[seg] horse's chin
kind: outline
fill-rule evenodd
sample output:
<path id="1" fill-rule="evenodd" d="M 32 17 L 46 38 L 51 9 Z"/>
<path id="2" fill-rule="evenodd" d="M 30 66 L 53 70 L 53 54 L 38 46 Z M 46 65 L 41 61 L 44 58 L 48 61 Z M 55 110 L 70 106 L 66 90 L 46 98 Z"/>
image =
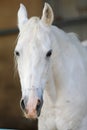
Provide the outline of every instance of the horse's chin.
<path id="1" fill-rule="evenodd" d="M 25 118 L 34 120 L 39 118 L 40 114 L 40 112 L 35 113 L 33 114 L 29 114 L 25 112 L 24 113 Z"/>
<path id="2" fill-rule="evenodd" d="M 31 115 L 25 114 L 24 113 L 25 117 L 25 118 L 34 120 L 38 118 L 37 115 L 29 116 Z"/>

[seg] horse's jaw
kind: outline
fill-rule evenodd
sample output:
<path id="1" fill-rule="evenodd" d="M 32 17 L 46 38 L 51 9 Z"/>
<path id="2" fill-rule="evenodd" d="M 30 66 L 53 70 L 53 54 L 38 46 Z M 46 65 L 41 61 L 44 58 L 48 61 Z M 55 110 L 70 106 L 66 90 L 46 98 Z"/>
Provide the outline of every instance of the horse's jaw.
<path id="1" fill-rule="evenodd" d="M 49 98 L 52 103 L 55 103 L 57 99 L 57 87 L 54 81 L 56 81 L 54 79 L 52 70 L 51 69 L 49 76 L 49 77 L 46 88 L 45 90 Z M 46 99 L 46 98 L 45 97 L 45 99 Z"/>

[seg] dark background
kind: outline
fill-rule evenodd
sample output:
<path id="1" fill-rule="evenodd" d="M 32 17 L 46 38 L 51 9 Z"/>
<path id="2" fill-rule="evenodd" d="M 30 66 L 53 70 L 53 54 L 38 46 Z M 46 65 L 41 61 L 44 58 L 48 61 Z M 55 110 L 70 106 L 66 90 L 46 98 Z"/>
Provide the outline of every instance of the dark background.
<path id="1" fill-rule="evenodd" d="M 18 33 L 18 30 L 16 34 L 13 30 L 14 33 L 13 34 L 9 33 L 11 34 L 6 33 L 6 30 L 9 32 L 8 30 L 13 28 L 13 29 L 17 27 L 17 13 L 20 3 L 24 3 L 27 9 L 28 7 L 29 16 L 36 15 L 40 16 L 41 14 L 42 4 L 41 0 L 0 0 L 0 38 L 0 128 L 15 128 L 22 129 L 26 130 L 30 128 L 30 129 L 35 130 L 37 127 L 37 121 L 31 121 L 27 119 L 25 119 L 20 107 L 21 92 L 20 85 L 16 69 L 15 70 L 14 57 L 14 49 L 17 41 L 16 41 Z M 7 35 L 3 35 L 5 32 L 6 34 Z"/>

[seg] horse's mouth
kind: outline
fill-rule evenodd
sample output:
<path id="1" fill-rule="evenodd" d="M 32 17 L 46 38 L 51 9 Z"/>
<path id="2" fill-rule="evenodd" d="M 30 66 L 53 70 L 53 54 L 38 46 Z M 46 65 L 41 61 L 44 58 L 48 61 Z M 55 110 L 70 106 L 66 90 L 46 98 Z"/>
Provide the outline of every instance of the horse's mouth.
<path id="1" fill-rule="evenodd" d="M 38 104 L 36 107 L 36 109 L 32 109 L 34 108 L 30 109 L 31 108 L 26 109 L 27 108 L 21 110 L 23 111 L 26 118 L 31 119 L 36 119 L 40 116 L 41 112 L 41 109 L 43 104 L 39 106 Z"/>
<path id="2" fill-rule="evenodd" d="M 36 111 L 32 110 L 32 112 L 28 113 L 30 112 L 24 111 L 24 113 L 25 117 L 29 119 L 36 119 L 40 116 L 41 112 L 41 110 Z"/>

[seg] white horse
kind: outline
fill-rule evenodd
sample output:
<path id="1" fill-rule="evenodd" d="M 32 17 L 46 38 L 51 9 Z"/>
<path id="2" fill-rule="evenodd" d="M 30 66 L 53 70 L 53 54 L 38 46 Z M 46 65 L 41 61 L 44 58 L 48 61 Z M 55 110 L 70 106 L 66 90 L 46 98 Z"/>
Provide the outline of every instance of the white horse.
<path id="1" fill-rule="evenodd" d="M 37 17 L 33 17 L 28 20 L 26 8 L 21 3 L 18 13 L 18 26 L 20 31 L 17 44 L 15 50 L 16 60 L 17 58 L 18 71 L 20 79 L 22 92 L 21 106 L 27 118 L 31 118 L 33 119 L 38 118 L 39 120 L 38 126 L 40 130 L 87 130 L 87 50 L 84 46 L 79 43 L 81 43 L 77 37 L 73 34 L 69 34 L 54 26 L 52 26 L 53 18 L 54 20 L 54 15 L 52 9 L 49 4 L 45 3 L 41 19 Z"/>

